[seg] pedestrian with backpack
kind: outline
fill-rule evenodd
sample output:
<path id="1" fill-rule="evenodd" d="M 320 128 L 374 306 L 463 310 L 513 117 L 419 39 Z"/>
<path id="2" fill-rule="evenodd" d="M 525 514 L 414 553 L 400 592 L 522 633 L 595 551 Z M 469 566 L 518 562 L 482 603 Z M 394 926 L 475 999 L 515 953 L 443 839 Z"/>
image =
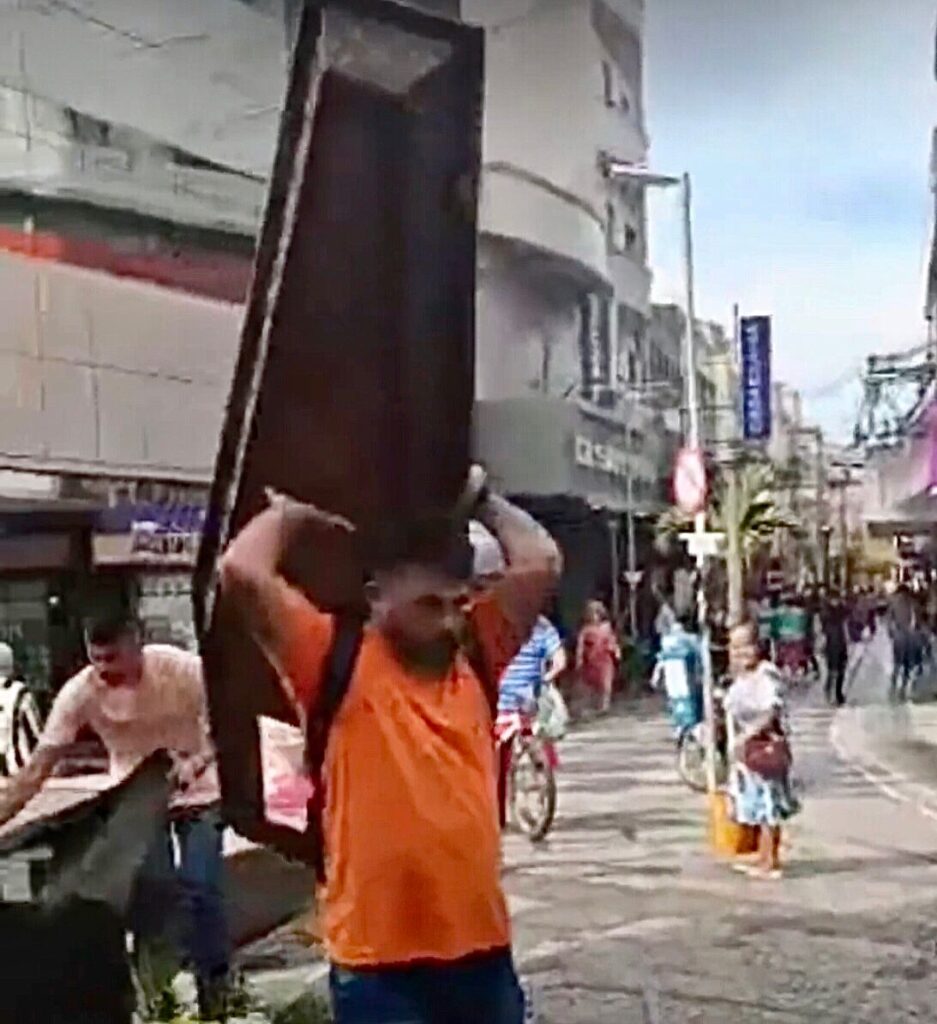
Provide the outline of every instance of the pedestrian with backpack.
<path id="1" fill-rule="evenodd" d="M 324 864 L 322 894 L 325 945 L 331 961 L 331 988 L 336 1024 L 523 1024 L 524 1000 L 513 966 L 508 915 L 500 880 L 500 850 L 492 728 L 498 677 L 528 634 L 561 568 L 556 543 L 528 515 L 486 489 L 483 470 L 473 467 L 459 514 L 476 518 L 494 535 L 504 552 L 506 569 L 488 590 L 469 592 L 473 556 L 467 539 L 448 516 L 389 530 L 378 546 L 369 589 L 370 617 L 359 629 L 319 609 L 279 574 L 278 565 L 291 538 L 308 522 L 351 532 L 355 527 L 342 518 L 279 496 L 235 538 L 221 562 L 222 589 L 241 609 L 249 627 L 321 745 Z"/>

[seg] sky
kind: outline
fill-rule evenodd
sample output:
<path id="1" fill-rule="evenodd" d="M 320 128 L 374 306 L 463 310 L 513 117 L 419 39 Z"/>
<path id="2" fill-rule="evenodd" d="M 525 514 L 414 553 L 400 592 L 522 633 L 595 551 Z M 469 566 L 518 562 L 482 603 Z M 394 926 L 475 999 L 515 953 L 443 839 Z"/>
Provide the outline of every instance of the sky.
<path id="1" fill-rule="evenodd" d="M 733 302 L 743 312 L 773 316 L 774 376 L 802 390 L 806 416 L 837 440 L 850 438 L 859 402 L 858 373 L 867 354 L 911 347 L 925 340 L 924 281 L 933 216 L 929 179 L 931 133 L 937 123 L 937 84 L 934 80 L 936 0 L 647 0 L 645 50 L 646 116 L 651 142 L 649 166 L 668 173 L 691 173 L 697 314 L 731 326 Z M 650 241 L 655 301 L 676 301 L 682 296 L 680 218 L 676 194 L 658 192 L 650 202 Z"/>

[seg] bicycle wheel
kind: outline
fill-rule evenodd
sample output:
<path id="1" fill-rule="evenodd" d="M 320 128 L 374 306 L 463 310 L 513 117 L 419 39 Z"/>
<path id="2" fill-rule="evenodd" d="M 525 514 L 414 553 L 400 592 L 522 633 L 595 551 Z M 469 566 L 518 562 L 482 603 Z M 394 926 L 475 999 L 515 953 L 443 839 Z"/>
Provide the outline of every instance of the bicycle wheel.
<path id="1" fill-rule="evenodd" d="M 707 788 L 706 761 L 706 753 L 704 747 L 693 730 L 685 730 L 679 739 L 676 754 L 676 764 L 678 776 L 689 788 L 699 792 L 705 792 Z"/>
<path id="2" fill-rule="evenodd" d="M 519 829 L 533 841 L 541 841 L 548 833 L 555 819 L 557 796 L 556 781 L 553 769 L 540 742 L 535 739 L 515 744 L 512 761 L 511 776 L 511 805 L 513 818 Z"/>

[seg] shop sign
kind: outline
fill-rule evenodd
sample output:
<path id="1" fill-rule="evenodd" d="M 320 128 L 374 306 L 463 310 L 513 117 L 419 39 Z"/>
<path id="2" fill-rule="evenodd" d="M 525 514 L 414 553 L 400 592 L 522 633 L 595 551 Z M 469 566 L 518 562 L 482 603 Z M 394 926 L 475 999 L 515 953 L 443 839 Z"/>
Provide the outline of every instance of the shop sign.
<path id="1" fill-rule="evenodd" d="M 743 435 L 746 440 L 765 440 L 771 436 L 771 321 L 769 316 L 751 316 L 741 318 L 740 325 L 741 358 L 742 366 L 741 380 L 743 413 Z"/>
<path id="2" fill-rule="evenodd" d="M 196 506 L 131 506 L 107 510 L 92 539 L 94 561 L 96 565 L 144 565 L 189 568 L 194 567 L 200 544 L 204 510 Z"/>
<path id="3" fill-rule="evenodd" d="M 145 532 L 135 531 L 129 534 L 95 534 L 92 538 L 93 561 L 98 566 L 122 566 L 143 565 L 165 567 L 191 568 L 195 565 L 200 539 L 199 534 L 150 534 Z"/>
<path id="4" fill-rule="evenodd" d="M 144 560 L 154 558 L 163 561 L 183 561 L 194 564 L 199 546 L 200 534 L 192 531 L 164 530 L 158 524 L 150 522 L 141 522 L 132 524 L 131 535 L 131 554 Z"/>
<path id="5" fill-rule="evenodd" d="M 575 435 L 574 440 L 575 462 L 580 466 L 592 469 L 618 479 L 626 479 L 629 474 L 629 457 L 627 451 L 612 444 L 596 442 L 582 435 Z"/>

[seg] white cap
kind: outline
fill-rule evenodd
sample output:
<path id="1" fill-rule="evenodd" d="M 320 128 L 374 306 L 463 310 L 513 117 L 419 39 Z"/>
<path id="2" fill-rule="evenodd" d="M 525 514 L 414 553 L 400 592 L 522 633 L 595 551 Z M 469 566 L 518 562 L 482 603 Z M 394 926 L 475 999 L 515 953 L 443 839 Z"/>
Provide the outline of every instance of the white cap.
<path id="1" fill-rule="evenodd" d="M 0 642 L 0 678 L 4 679 L 8 679 L 12 678 L 14 667 L 14 653 L 10 645 L 6 643 Z"/>
<path id="2" fill-rule="evenodd" d="M 506 570 L 506 562 L 500 544 L 491 532 L 482 524 L 474 519 L 469 521 L 469 540 L 473 549 L 473 578 L 478 579 L 501 574 Z"/>

